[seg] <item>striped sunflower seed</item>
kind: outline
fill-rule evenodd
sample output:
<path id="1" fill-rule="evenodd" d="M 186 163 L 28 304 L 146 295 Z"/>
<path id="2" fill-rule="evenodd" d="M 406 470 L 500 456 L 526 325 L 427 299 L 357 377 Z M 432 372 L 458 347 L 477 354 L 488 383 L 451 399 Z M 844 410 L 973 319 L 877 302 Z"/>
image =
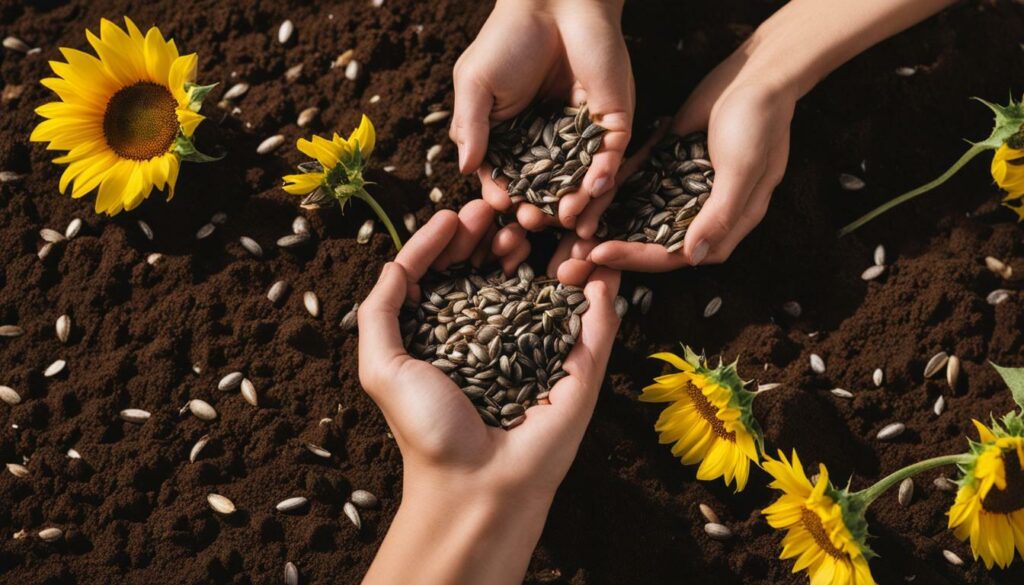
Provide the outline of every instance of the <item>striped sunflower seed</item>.
<path id="1" fill-rule="evenodd" d="M 914 483 L 912 478 L 906 477 L 900 484 L 898 490 L 898 501 L 900 505 L 905 507 L 910 504 L 914 493 Z"/>
<path id="2" fill-rule="evenodd" d="M 308 499 L 304 497 L 299 496 L 297 497 L 291 497 L 277 503 L 275 507 L 277 511 L 284 512 L 286 513 L 296 511 L 305 507 L 308 503 Z"/>
<path id="3" fill-rule="evenodd" d="M 720 518 L 714 510 L 708 505 L 704 503 L 700 503 L 699 508 L 700 512 L 705 519 L 708 523 L 721 524 Z"/>
<path id="4" fill-rule="evenodd" d="M 240 392 L 244 400 L 253 406 L 258 406 L 258 396 L 254 384 L 247 378 L 242 380 L 240 387 Z"/>
<path id="5" fill-rule="evenodd" d="M 704 529 L 707 535 L 713 539 L 718 540 L 727 540 L 733 537 L 733 532 L 726 526 L 722 524 L 711 522 L 709 522 L 704 525 Z"/>
<path id="6" fill-rule="evenodd" d="M 56 376 L 62 372 L 66 367 L 66 361 L 62 359 L 58 359 L 52 363 L 44 370 L 43 375 L 48 378 Z"/>
<path id="7" fill-rule="evenodd" d="M 207 223 L 202 226 L 197 231 L 195 236 L 197 240 L 202 240 L 208 237 L 213 234 L 216 229 L 215 224 L 211 223 Z"/>
<path id="8" fill-rule="evenodd" d="M 72 239 L 78 235 L 81 229 L 83 224 L 82 220 L 78 218 L 73 218 L 69 223 L 66 228 L 64 236 L 68 239 Z"/>
<path id="9" fill-rule="evenodd" d="M 955 390 L 959 379 L 961 367 L 961 360 L 956 356 L 951 354 L 946 365 L 946 375 L 947 383 L 951 390 Z"/>
<path id="10" fill-rule="evenodd" d="M 703 315 L 705 318 L 709 318 L 715 315 L 720 309 L 722 305 L 722 297 L 716 296 L 710 300 L 703 311 Z"/>
<path id="11" fill-rule="evenodd" d="M 6 467 L 9 472 L 16 477 L 21 478 L 25 477 L 30 474 L 28 468 L 23 465 L 15 463 L 7 463 Z"/>
<path id="12" fill-rule="evenodd" d="M 151 241 L 155 238 L 154 233 L 152 229 L 147 222 L 138 219 L 137 223 L 144 236 Z"/>
<path id="13" fill-rule="evenodd" d="M 378 499 L 371 492 L 364 490 L 355 490 L 350 494 L 350 499 L 354 504 L 360 508 L 367 509 L 375 508 L 378 504 Z"/>
<path id="14" fill-rule="evenodd" d="M 263 155 L 271 153 L 280 147 L 285 143 L 285 136 L 278 134 L 269 137 L 265 139 L 258 145 L 256 150 L 257 154 Z"/>
<path id="15" fill-rule="evenodd" d="M 374 233 L 375 223 L 373 219 L 367 219 L 360 227 L 357 233 L 356 241 L 360 244 L 368 244 Z"/>
<path id="16" fill-rule="evenodd" d="M 900 422 L 896 422 L 885 425 L 876 435 L 877 440 L 891 440 L 896 438 L 903 434 L 906 429 L 905 425 Z"/>
<path id="17" fill-rule="evenodd" d="M 262 248 L 258 242 L 251 238 L 246 236 L 241 236 L 239 239 L 239 243 L 248 253 L 254 257 L 259 258 L 263 256 L 263 252 Z"/>
<path id="18" fill-rule="evenodd" d="M 121 411 L 120 414 L 121 418 L 127 422 L 141 424 L 147 421 L 151 417 L 151 413 L 145 410 L 133 408 L 129 408 Z"/>
<path id="19" fill-rule="evenodd" d="M 320 110 L 316 107 L 308 107 L 301 111 L 298 115 L 296 124 L 301 128 L 307 127 L 318 117 Z"/>
<path id="20" fill-rule="evenodd" d="M 239 387 L 245 376 L 239 371 L 234 371 L 222 377 L 218 384 L 218 390 L 225 391 L 229 391 Z"/>
<path id="21" fill-rule="evenodd" d="M 360 516 L 358 510 L 352 502 L 346 501 L 343 506 L 343 511 L 348 518 L 356 528 L 357 530 L 361 530 L 362 525 Z"/>
<path id="22" fill-rule="evenodd" d="M 307 450 L 318 457 L 327 459 L 331 458 L 332 454 L 325 449 L 319 446 L 312 443 L 307 442 L 305 446 Z"/>
<path id="23" fill-rule="evenodd" d="M 340 327 L 344 330 L 348 331 L 356 329 L 358 325 L 358 316 L 359 302 L 353 304 L 353 306 L 348 313 L 345 314 L 340 323 Z"/>
<path id="24" fill-rule="evenodd" d="M 310 315 L 315 318 L 318 318 L 320 313 L 320 302 L 314 291 L 306 291 L 303 295 L 303 303 L 305 308 Z"/>
<path id="25" fill-rule="evenodd" d="M 190 463 L 194 463 L 202 451 L 206 446 L 211 438 L 208 434 L 201 437 L 193 446 L 190 451 L 189 458 Z"/>
<path id="26" fill-rule="evenodd" d="M 188 402 L 189 411 L 195 416 L 201 420 L 210 421 L 217 419 L 217 413 L 214 407 L 204 400 L 198 399 L 193 399 Z"/>
<path id="27" fill-rule="evenodd" d="M 246 94 L 250 88 L 249 84 L 245 82 L 240 82 L 233 85 L 223 94 L 222 99 L 227 100 L 235 100 Z"/>
<path id="28" fill-rule="evenodd" d="M 63 241 L 67 238 L 63 234 L 55 230 L 48 228 L 44 228 L 39 231 L 41 239 L 47 242 L 52 243 L 58 243 Z"/>
<path id="29" fill-rule="evenodd" d="M 24 330 L 20 326 L 14 325 L 0 325 L 0 337 L 16 337 L 20 336 L 24 334 Z"/>
<path id="30" fill-rule="evenodd" d="M 57 337 L 62 343 L 67 343 L 70 335 L 71 327 L 71 319 L 66 313 L 57 318 L 55 325 L 55 329 Z"/>
<path id="31" fill-rule="evenodd" d="M 285 585 L 299 585 L 299 573 L 296 566 L 293 562 L 289 561 L 285 563 L 284 572 L 284 581 Z"/>
<path id="32" fill-rule="evenodd" d="M 947 365 L 949 358 L 948 354 L 944 351 L 940 351 L 930 358 L 925 367 L 923 374 L 924 378 L 931 378 Z"/>
<path id="33" fill-rule="evenodd" d="M 283 299 L 289 288 L 287 281 L 279 280 L 274 283 L 268 291 L 267 296 L 268 300 L 275 304 L 279 303 Z"/>

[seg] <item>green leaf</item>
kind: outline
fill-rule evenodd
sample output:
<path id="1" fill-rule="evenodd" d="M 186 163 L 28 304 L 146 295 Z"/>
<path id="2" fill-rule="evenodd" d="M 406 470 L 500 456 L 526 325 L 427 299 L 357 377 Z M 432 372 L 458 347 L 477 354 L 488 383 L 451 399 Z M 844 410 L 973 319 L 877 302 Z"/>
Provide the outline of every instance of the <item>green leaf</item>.
<path id="1" fill-rule="evenodd" d="M 188 83 L 185 86 L 189 101 L 189 109 L 194 112 L 198 112 L 200 109 L 203 101 L 210 91 L 218 85 L 217 83 L 206 85 L 199 85 Z"/>
<path id="2" fill-rule="evenodd" d="M 990 362 L 1001 376 L 1007 385 L 1017 405 L 1024 410 L 1024 367 L 1013 368 L 1000 366 L 994 363 Z"/>
<path id="3" fill-rule="evenodd" d="M 210 162 L 217 161 L 223 158 L 223 154 L 216 156 L 209 156 L 197 150 L 191 140 L 182 134 L 179 134 L 174 143 L 173 152 L 178 155 L 181 160 L 191 162 Z"/>

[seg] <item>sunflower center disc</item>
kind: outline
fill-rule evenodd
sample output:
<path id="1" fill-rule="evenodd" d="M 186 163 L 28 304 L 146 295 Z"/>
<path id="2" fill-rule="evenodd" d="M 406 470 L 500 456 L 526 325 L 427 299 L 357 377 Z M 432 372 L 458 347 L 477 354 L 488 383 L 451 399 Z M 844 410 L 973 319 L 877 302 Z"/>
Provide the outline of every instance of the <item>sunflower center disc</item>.
<path id="1" fill-rule="evenodd" d="M 825 529 L 819 516 L 813 511 L 805 507 L 802 511 L 801 520 L 806 530 L 810 533 L 818 547 L 826 553 L 834 558 L 842 558 L 843 553 L 834 546 Z"/>
<path id="2" fill-rule="evenodd" d="M 686 390 L 700 416 L 708 422 L 716 436 L 735 443 L 736 437 L 735 432 L 726 430 L 724 424 L 716 415 L 717 409 L 704 395 L 700 388 L 693 384 L 688 382 Z"/>
<path id="3" fill-rule="evenodd" d="M 989 512 L 999 514 L 1009 514 L 1024 509 L 1024 472 L 1015 451 L 1010 451 L 1002 455 L 1005 468 L 1007 485 L 1005 490 L 1000 490 L 994 485 L 982 502 L 982 508 Z"/>
<path id="4" fill-rule="evenodd" d="M 104 136 L 110 148 L 122 158 L 134 160 L 147 160 L 167 152 L 177 135 L 179 127 L 176 112 L 177 102 L 166 87 L 150 82 L 140 82 L 121 89 L 110 98 L 103 119 Z"/>

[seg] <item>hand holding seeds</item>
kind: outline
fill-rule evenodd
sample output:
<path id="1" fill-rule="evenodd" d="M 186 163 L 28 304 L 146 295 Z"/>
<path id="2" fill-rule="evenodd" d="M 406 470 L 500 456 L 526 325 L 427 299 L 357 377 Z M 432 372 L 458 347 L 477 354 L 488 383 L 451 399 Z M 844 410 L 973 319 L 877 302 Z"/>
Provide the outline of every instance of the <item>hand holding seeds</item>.
<path id="1" fill-rule="evenodd" d="M 592 121 L 607 129 L 600 150 L 595 153 L 578 191 L 566 195 L 559 203 L 556 216 L 548 215 L 532 202 L 518 205 L 517 218 L 526 229 L 537 230 L 550 225 L 575 226 L 577 218 L 591 200 L 610 189 L 630 136 L 635 101 L 630 63 L 619 25 L 623 2 L 578 2 L 559 0 L 552 2 L 499 2 L 478 36 L 458 61 L 454 70 L 455 100 L 450 136 L 459 148 L 460 169 L 465 173 L 479 171 L 484 197 L 498 211 L 512 210 L 513 202 L 505 188 L 492 181 L 489 168 L 481 168 L 488 146 L 488 134 L 493 123 L 511 119 L 536 101 L 550 99 L 558 103 L 588 104 Z"/>
<path id="2" fill-rule="evenodd" d="M 564 364 L 565 375 L 549 390 L 548 403 L 529 407 L 525 422 L 508 431 L 486 426 L 466 394 L 436 365 L 411 357 L 403 346 L 398 314 L 407 299 L 417 300 L 421 293 L 420 281 L 430 269 L 439 270 L 471 260 L 477 250 L 485 249 L 494 211 L 480 201 L 459 212 L 440 211 L 409 240 L 394 262 L 386 265 L 375 288 L 359 308 L 359 366 L 362 385 L 384 413 L 403 457 L 405 473 L 402 506 L 364 582 L 449 582 L 452 575 L 476 575 L 472 582 L 498 582 L 511 576 L 522 577 L 557 486 L 566 473 L 593 411 L 619 320 L 613 307 L 619 284 L 619 273 L 608 269 L 596 269 L 583 291 L 589 307 L 582 315 L 578 337 Z M 496 546 L 494 554 L 481 554 L 481 547 Z M 414 580 L 405 571 L 416 570 Z"/>

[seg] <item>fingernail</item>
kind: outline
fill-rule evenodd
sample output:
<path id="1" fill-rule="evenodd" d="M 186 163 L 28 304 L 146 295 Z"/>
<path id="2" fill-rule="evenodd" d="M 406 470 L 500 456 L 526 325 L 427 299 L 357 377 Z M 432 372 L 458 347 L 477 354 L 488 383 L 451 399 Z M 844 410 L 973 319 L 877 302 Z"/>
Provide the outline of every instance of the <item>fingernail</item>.
<path id="1" fill-rule="evenodd" d="M 690 255 L 691 263 L 694 266 L 699 265 L 706 257 L 708 253 L 710 245 L 706 240 L 701 240 L 693 249 Z"/>
<path id="2" fill-rule="evenodd" d="M 461 173 L 466 173 L 466 150 L 463 144 L 461 142 L 458 144 L 459 160 L 459 168 Z"/>
<path id="3" fill-rule="evenodd" d="M 391 268 L 392 264 L 390 261 L 383 266 L 379 278 L 379 280 L 383 280 Z"/>
<path id="4" fill-rule="evenodd" d="M 609 184 L 609 178 L 603 176 L 596 179 L 593 183 L 591 191 L 591 197 L 596 197 L 604 193 L 607 188 Z"/>

